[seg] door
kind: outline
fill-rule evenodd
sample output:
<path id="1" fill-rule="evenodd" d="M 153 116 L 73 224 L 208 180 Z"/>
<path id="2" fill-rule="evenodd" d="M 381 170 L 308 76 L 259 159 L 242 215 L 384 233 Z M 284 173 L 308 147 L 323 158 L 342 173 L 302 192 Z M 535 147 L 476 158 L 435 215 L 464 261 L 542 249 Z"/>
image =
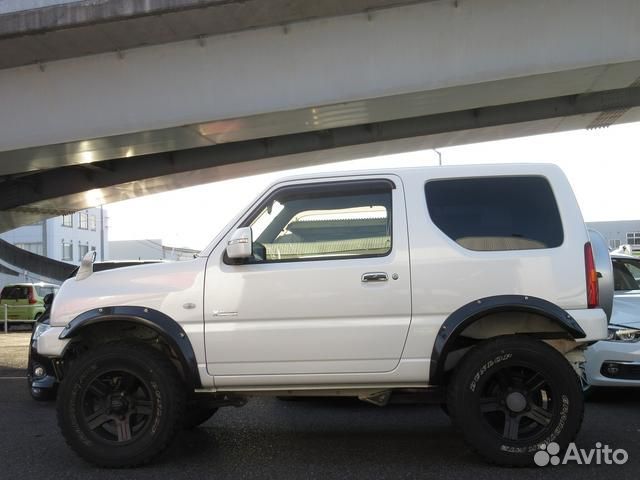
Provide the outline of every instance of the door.
<path id="1" fill-rule="evenodd" d="M 399 362 L 410 323 L 410 286 L 407 229 L 403 190 L 398 177 L 375 177 L 286 185 L 276 188 L 235 227 L 251 227 L 253 236 L 253 256 L 245 261 L 235 263 L 225 255 L 226 239 L 212 252 L 208 262 L 205 283 L 205 313 L 207 369 L 217 378 L 221 376 L 381 372 L 393 370 Z"/>

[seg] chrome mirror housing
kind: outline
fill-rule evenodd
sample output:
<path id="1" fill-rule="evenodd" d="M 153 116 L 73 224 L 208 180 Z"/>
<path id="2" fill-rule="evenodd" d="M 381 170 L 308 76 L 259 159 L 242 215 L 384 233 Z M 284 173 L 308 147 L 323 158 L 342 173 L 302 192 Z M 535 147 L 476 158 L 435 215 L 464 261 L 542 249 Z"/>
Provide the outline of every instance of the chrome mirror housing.
<path id="1" fill-rule="evenodd" d="M 235 230 L 232 235 L 227 244 L 226 250 L 227 256 L 231 259 L 237 259 L 250 258 L 252 255 L 252 232 L 251 227 L 242 227 Z"/>

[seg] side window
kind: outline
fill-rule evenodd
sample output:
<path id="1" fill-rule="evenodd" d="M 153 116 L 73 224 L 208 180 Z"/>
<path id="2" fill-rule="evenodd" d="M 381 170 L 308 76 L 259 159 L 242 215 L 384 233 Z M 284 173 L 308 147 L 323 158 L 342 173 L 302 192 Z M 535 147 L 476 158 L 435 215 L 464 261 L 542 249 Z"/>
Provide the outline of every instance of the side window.
<path id="1" fill-rule="evenodd" d="M 627 244 L 632 245 L 640 245 L 640 232 L 629 232 L 631 233 L 627 233 Z"/>
<path id="2" fill-rule="evenodd" d="M 69 242 L 63 242 L 62 245 L 62 260 L 73 260 L 73 244 Z"/>
<path id="3" fill-rule="evenodd" d="M 550 185 L 545 178 L 534 176 L 520 177 L 486 177 L 466 179 L 436 180 L 428 182 L 425 187 L 426 198 L 429 214 L 434 224 L 448 236 L 464 248 L 477 251 L 498 251 L 552 248 L 560 246 L 563 242 L 563 229 L 556 201 Z"/>
<path id="4" fill-rule="evenodd" d="M 77 228 L 87 230 L 89 225 L 89 216 L 87 212 L 80 212 L 79 215 L 79 227 Z"/>
<path id="5" fill-rule="evenodd" d="M 35 286 L 38 296 L 43 297 L 50 293 L 54 293 L 54 289 L 52 287 L 36 286 L 38 285 Z"/>
<path id="6" fill-rule="evenodd" d="M 392 183 L 385 181 L 358 181 L 296 187 L 286 187 L 274 193 L 243 226 L 252 226 L 254 262 L 271 262 L 382 256 L 390 253 L 392 240 L 391 219 Z"/>

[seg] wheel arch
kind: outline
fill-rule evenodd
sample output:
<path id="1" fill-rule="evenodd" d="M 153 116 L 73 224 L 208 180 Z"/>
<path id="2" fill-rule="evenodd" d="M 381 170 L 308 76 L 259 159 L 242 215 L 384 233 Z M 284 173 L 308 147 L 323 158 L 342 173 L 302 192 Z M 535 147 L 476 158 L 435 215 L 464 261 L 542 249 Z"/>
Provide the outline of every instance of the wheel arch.
<path id="1" fill-rule="evenodd" d="M 571 315 L 560 307 L 546 300 L 531 296 L 517 295 L 501 295 L 479 299 L 464 305 L 447 317 L 437 333 L 431 355 L 429 383 L 433 385 L 443 384 L 445 379 L 447 358 L 460 344 L 464 332 L 468 332 L 471 326 L 480 326 L 482 320 L 489 320 L 504 327 L 502 332 L 492 336 L 523 333 L 533 337 L 546 340 L 561 339 L 573 340 L 587 337 L 585 332 Z M 517 326 L 506 324 L 504 318 L 511 315 L 530 316 L 547 322 L 537 322 L 544 328 L 540 331 L 519 331 Z M 556 328 L 548 328 L 549 324 Z"/>
<path id="2" fill-rule="evenodd" d="M 178 322 L 161 312 L 147 307 L 131 306 L 112 306 L 89 310 L 75 317 L 65 328 L 60 335 L 59 339 L 71 339 L 76 338 L 93 327 L 121 324 L 145 328 L 154 332 L 168 345 L 175 354 L 182 370 L 181 374 L 188 388 L 197 388 L 201 387 L 195 352 L 187 334 Z"/>

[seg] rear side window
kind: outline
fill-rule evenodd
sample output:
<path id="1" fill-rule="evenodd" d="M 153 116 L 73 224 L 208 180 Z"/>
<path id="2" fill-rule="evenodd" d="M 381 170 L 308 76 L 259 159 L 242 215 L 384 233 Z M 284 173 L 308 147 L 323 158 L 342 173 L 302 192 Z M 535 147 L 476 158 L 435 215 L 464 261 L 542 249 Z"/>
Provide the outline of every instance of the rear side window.
<path id="1" fill-rule="evenodd" d="M 563 229 L 555 197 L 547 180 L 543 177 L 531 176 L 519 177 L 487 177 L 481 178 L 436 180 L 428 182 L 425 187 L 426 198 L 429 214 L 434 224 L 449 237 L 465 248 L 477 251 L 495 251 L 537 249 L 559 247 L 563 242 Z"/>

